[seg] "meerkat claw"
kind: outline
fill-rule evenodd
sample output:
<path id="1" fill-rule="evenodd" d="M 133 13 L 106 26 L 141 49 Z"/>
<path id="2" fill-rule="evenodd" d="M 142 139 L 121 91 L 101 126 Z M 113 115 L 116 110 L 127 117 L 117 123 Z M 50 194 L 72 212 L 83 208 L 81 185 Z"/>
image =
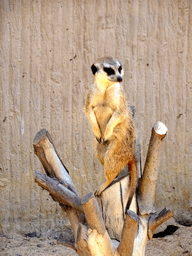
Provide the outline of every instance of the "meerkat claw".
<path id="1" fill-rule="evenodd" d="M 107 144 L 109 140 L 103 140 L 103 145 Z"/>
<path id="2" fill-rule="evenodd" d="M 101 136 L 100 138 L 96 137 L 96 139 L 99 143 L 103 143 L 102 142 Z"/>
<path id="3" fill-rule="evenodd" d="M 96 196 L 98 196 L 98 191 L 96 190 L 94 194 Z"/>
<path id="4" fill-rule="evenodd" d="M 101 189 L 97 189 L 94 194 L 96 196 L 100 196 L 102 192 L 102 191 L 99 190 Z"/>

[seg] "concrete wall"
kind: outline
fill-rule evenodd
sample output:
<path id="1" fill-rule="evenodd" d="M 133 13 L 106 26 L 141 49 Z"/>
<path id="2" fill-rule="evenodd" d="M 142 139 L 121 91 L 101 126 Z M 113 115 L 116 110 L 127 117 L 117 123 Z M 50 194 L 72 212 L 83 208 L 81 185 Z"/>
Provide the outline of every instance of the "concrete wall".
<path id="1" fill-rule="evenodd" d="M 94 155 L 92 142 L 93 138 L 91 128 L 83 110 L 87 91 L 93 79 L 90 68 L 95 59 L 104 56 L 115 56 L 122 61 L 125 71 L 125 77 L 123 85 L 131 105 L 135 105 L 137 113 L 136 121 L 139 139 L 142 145 L 142 159 L 144 163 L 152 126 L 158 120 L 164 122 L 170 131 L 163 146 L 159 176 L 156 194 L 157 209 L 166 206 L 172 209 L 177 220 L 188 222 L 192 217 L 192 195 L 191 191 L 192 183 L 192 28 L 192 1 L 157 0 L 120 0 L 116 1 L 110 0 L 102 1 L 96 0 L 78 1 L 56 0 L 52 1 L 44 0 L 0 0 L 0 206 L 0 230 L 4 231 L 14 229 L 24 232 L 36 231 L 41 232 L 48 232 L 53 229 L 61 231 L 63 226 L 67 221 L 60 208 L 34 181 L 34 170 L 42 167 L 33 152 L 32 142 L 35 135 L 41 128 L 46 128 L 50 133 L 57 149 L 71 176 L 80 194 L 84 195 L 90 191 L 94 191 L 104 179 L 102 168 Z"/>

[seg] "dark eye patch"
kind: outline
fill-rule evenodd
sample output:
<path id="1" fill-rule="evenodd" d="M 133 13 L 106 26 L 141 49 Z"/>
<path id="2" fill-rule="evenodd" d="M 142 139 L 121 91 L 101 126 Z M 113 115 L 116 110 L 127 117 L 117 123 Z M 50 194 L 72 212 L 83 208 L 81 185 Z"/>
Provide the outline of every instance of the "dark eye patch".
<path id="1" fill-rule="evenodd" d="M 121 73 L 122 70 L 122 66 L 121 66 L 118 68 L 118 72 Z"/>
<path id="2" fill-rule="evenodd" d="M 94 76 L 97 71 L 97 67 L 93 64 L 91 67 L 91 69 Z"/>
<path id="3" fill-rule="evenodd" d="M 111 76 L 109 75 L 114 75 L 115 73 L 115 71 L 111 68 L 104 67 L 104 71 L 108 74 L 107 75 Z"/>

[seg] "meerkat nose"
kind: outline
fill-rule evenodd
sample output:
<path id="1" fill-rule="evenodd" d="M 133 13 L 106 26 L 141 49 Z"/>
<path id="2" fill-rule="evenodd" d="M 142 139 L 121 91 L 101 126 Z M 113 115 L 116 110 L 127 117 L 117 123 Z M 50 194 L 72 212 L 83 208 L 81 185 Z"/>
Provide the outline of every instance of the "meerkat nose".
<path id="1" fill-rule="evenodd" d="M 118 82 L 122 82 L 122 77 L 120 76 L 118 76 L 117 79 Z"/>

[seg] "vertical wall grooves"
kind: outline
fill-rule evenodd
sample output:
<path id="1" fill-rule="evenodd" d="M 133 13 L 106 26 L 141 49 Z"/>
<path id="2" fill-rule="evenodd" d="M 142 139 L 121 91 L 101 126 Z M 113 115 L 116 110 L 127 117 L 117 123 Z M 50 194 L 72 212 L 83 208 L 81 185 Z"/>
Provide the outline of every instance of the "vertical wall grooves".
<path id="1" fill-rule="evenodd" d="M 103 168 L 94 155 L 92 130 L 83 110 L 87 91 L 93 81 L 90 67 L 96 58 L 109 55 L 119 58 L 123 64 L 125 72 L 123 86 L 130 104 L 136 106 L 136 122 L 138 134 L 138 139 L 142 145 L 142 162 L 144 163 L 152 125 L 158 120 L 163 122 L 167 125 L 169 132 L 163 148 L 156 197 L 157 207 L 162 206 L 162 201 L 173 210 L 177 219 L 184 220 L 191 218 L 190 212 L 192 205 L 191 191 L 192 182 L 191 173 L 192 140 L 191 132 L 192 105 L 191 101 L 192 95 L 192 36 L 191 25 L 192 5 L 191 1 L 181 1 L 167 0 L 159 1 L 145 0 L 125 1 L 121 0 L 89 1 L 46 0 L 30 1 L 2 0 L 0 4 L 0 149 L 0 204 L 2 208 L 0 215 L 0 230 L 16 229 L 26 232 L 36 231 L 46 233 L 53 229 L 61 231 L 65 221 L 58 205 L 49 197 L 47 192 L 40 189 L 34 181 L 34 171 L 38 168 L 43 171 L 38 159 L 33 152 L 32 142 L 35 135 L 41 128 L 46 128 L 50 132 L 58 151 L 81 195 L 96 189 L 104 179 Z"/>

